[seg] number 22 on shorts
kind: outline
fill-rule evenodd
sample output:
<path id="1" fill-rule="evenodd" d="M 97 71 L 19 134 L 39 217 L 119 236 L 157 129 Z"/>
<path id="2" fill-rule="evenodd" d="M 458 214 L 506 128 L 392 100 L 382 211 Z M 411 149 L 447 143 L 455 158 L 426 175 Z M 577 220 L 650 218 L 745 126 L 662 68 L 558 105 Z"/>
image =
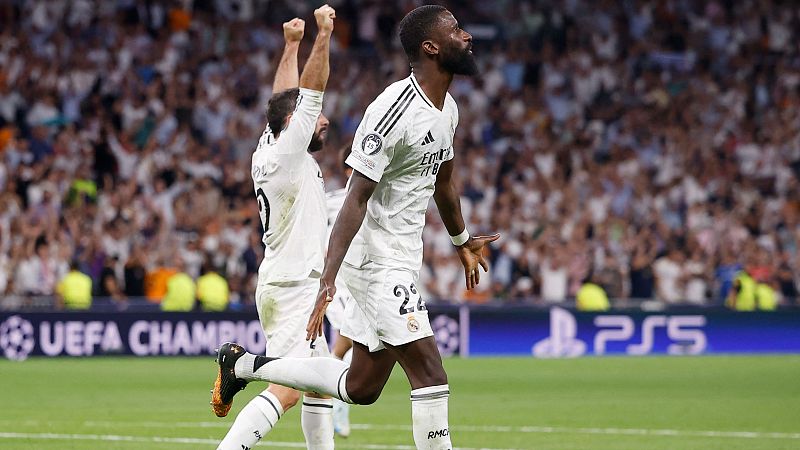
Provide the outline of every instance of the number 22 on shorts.
<path id="1" fill-rule="evenodd" d="M 393 288 L 394 297 L 403 298 L 403 301 L 399 309 L 399 314 L 403 315 L 419 311 L 426 310 L 426 307 L 413 282 L 408 288 L 400 283 Z M 407 307 L 410 300 L 410 294 L 416 295 L 418 298 L 416 308 L 413 306 Z"/>

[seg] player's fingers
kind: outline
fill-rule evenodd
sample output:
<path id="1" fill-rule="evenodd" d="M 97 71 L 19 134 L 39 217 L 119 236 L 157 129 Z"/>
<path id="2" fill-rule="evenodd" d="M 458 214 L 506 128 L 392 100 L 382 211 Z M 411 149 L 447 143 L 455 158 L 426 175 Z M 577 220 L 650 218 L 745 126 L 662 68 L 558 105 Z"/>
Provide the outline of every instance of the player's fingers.
<path id="1" fill-rule="evenodd" d="M 473 287 L 478 285 L 480 280 L 480 272 L 478 268 L 476 267 L 473 271 L 475 275 L 475 282 Z"/>
<path id="2" fill-rule="evenodd" d="M 322 318 L 321 320 L 322 315 L 318 313 L 315 316 L 314 325 L 311 331 L 312 333 L 312 339 L 315 339 L 321 335 L 322 325 Z"/>
<path id="3" fill-rule="evenodd" d="M 484 269 L 485 272 L 488 272 L 489 268 L 489 265 L 487 261 L 482 257 L 481 257 L 479 261 L 480 266 Z"/>
<path id="4" fill-rule="evenodd" d="M 312 339 L 313 332 L 314 328 L 314 317 L 313 314 L 309 321 L 306 329 L 307 333 L 306 338 L 307 341 Z"/>
<path id="5" fill-rule="evenodd" d="M 475 240 L 484 241 L 483 244 L 495 241 L 500 238 L 500 234 L 499 233 L 495 233 L 495 234 L 487 236 L 478 236 L 474 237 Z"/>

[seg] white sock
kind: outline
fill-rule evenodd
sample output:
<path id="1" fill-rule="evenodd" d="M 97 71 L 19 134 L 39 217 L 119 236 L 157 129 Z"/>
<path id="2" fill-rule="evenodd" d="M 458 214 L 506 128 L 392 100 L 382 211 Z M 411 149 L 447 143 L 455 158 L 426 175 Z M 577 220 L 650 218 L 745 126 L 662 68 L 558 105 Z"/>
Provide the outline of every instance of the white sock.
<path id="1" fill-rule="evenodd" d="M 449 433 L 448 418 L 448 407 L 449 385 L 439 385 L 411 390 L 412 417 L 414 441 L 418 450 L 451 450 L 452 446 Z"/>
<path id="2" fill-rule="evenodd" d="M 334 430 L 341 435 L 345 437 L 349 436 L 350 432 L 349 413 L 350 405 L 338 399 L 333 399 L 333 410 Z M 352 347 L 343 356 L 342 360 L 349 365 L 352 359 Z"/>
<path id="3" fill-rule="evenodd" d="M 296 389 L 303 392 L 313 392 L 337 398 L 348 403 L 352 403 L 346 392 L 346 375 L 349 368 L 348 364 L 335 358 L 325 357 L 303 358 L 268 358 L 247 353 L 236 361 L 234 370 L 237 377 L 250 381 L 258 380 L 278 384 Z"/>
<path id="4" fill-rule="evenodd" d="M 332 399 L 323 399 L 306 396 L 303 399 L 301 418 L 301 423 L 308 450 L 334 450 L 334 433 L 332 415 Z"/>
<path id="5" fill-rule="evenodd" d="M 269 391 L 265 390 L 252 400 L 241 410 L 227 434 L 216 450 L 237 450 L 250 449 L 277 424 L 284 411 L 278 398 Z"/>

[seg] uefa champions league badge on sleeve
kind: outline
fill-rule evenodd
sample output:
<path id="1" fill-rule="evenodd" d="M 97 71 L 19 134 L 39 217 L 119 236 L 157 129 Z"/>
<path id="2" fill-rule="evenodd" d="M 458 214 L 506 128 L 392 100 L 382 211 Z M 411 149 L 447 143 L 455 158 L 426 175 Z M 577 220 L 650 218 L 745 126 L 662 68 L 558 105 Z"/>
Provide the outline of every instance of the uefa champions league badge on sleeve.
<path id="1" fill-rule="evenodd" d="M 362 151 L 368 155 L 373 155 L 377 153 L 381 150 L 382 146 L 382 138 L 380 134 L 374 133 L 370 133 L 363 139 L 361 145 Z"/>
<path id="2" fill-rule="evenodd" d="M 415 332 L 419 331 L 420 327 L 419 323 L 415 318 L 414 316 L 409 316 L 408 319 L 407 323 L 407 327 L 410 332 Z"/>

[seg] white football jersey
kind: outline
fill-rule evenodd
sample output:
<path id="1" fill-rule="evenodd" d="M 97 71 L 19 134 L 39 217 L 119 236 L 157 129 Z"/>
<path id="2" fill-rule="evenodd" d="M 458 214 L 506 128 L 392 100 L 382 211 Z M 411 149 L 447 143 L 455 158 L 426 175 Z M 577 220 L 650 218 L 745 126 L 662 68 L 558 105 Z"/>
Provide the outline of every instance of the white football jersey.
<path id="1" fill-rule="evenodd" d="M 326 198 L 328 223 L 327 236 L 329 237 L 330 235 L 337 216 L 343 205 L 347 192 L 347 188 L 343 188 L 331 191 L 326 193 Z"/>
<path id="2" fill-rule="evenodd" d="M 339 212 L 343 205 L 349 185 L 349 179 L 347 187 L 331 191 L 326 194 L 328 217 L 328 224 L 326 242 L 326 247 Z M 364 243 L 359 232 L 352 240 L 347 252 L 348 254 L 352 252 L 358 255 L 363 254 L 363 249 Z"/>
<path id="3" fill-rule="evenodd" d="M 357 235 L 365 241 L 363 252 L 349 251 L 345 259 L 350 264 L 361 266 L 368 260 L 417 271 L 421 268 L 423 248 L 422 239 L 426 211 L 435 187 L 436 176 L 442 163 L 454 158 L 453 139 L 458 120 L 457 104 L 448 93 L 442 110 L 437 109 L 424 93 L 413 75 L 390 85 L 368 107 L 355 135 L 351 153 L 346 162 L 350 167 L 379 184 L 368 202 L 365 221 Z"/>
<path id="4" fill-rule="evenodd" d="M 268 125 L 262 135 L 252 159 L 251 171 L 262 224 L 265 230 L 262 240 L 265 246 L 265 255 L 259 269 L 259 283 L 298 281 L 321 274 L 323 268 L 327 221 L 326 201 L 321 171 L 316 161 L 307 151 L 322 107 L 323 92 L 300 88 L 297 105 L 286 128 L 275 139 Z"/>

